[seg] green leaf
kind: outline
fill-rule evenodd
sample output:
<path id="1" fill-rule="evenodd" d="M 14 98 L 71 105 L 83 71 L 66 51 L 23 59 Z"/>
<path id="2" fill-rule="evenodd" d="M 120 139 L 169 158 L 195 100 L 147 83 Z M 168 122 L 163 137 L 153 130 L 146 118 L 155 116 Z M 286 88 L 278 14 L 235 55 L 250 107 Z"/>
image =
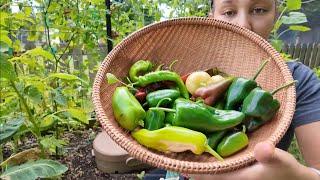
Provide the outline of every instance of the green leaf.
<path id="1" fill-rule="evenodd" d="M 80 79 L 76 76 L 71 74 L 63 73 L 53 73 L 49 75 L 49 77 L 54 78 L 56 78 L 64 80 L 78 80 Z"/>
<path id="2" fill-rule="evenodd" d="M 24 180 L 33 180 L 39 178 L 48 178 L 60 175 L 66 172 L 68 169 L 66 166 L 56 161 L 46 159 L 42 159 L 37 161 L 32 162 L 28 162 L 19 166 L 15 166 L 7 169 L 0 177 L 4 179 L 17 180 L 23 179 Z"/>
<path id="3" fill-rule="evenodd" d="M 307 22 L 307 18 L 305 14 L 300 12 L 291 12 L 290 11 L 289 16 L 282 16 L 281 21 L 282 19 L 283 24 L 299 24 Z"/>
<path id="4" fill-rule="evenodd" d="M 53 60 L 54 56 L 49 52 L 39 47 L 37 48 L 35 48 L 31 50 L 28 50 L 26 54 L 30 55 L 34 57 L 39 56 L 41 56 L 49 60 Z"/>
<path id="5" fill-rule="evenodd" d="M 45 131 L 53 127 L 53 126 L 57 120 L 56 119 L 54 115 L 48 115 L 42 119 L 39 126 L 41 131 Z"/>
<path id="6" fill-rule="evenodd" d="M 16 75 L 12 64 L 8 61 L 7 60 L 7 56 L 4 54 L 0 52 L 0 78 L 5 78 L 10 80 L 14 80 L 16 79 Z"/>
<path id="7" fill-rule="evenodd" d="M 37 148 L 31 148 L 18 153 L 11 156 L 6 160 L 0 164 L 0 166 L 4 167 L 10 165 L 10 166 L 19 165 L 28 161 L 32 160 L 36 160 L 40 159 L 41 151 Z"/>
<path id="8" fill-rule="evenodd" d="M 302 5 L 301 0 L 287 0 L 286 2 L 287 8 L 289 11 L 296 10 L 302 9 L 301 8 L 301 3 Z"/>
<path id="9" fill-rule="evenodd" d="M 272 46 L 279 52 L 281 51 L 284 44 L 282 40 L 274 39 L 272 39 L 271 42 Z"/>
<path id="10" fill-rule="evenodd" d="M 89 124 L 88 120 L 88 116 L 86 112 L 84 111 L 86 110 L 80 109 L 71 108 L 66 110 L 73 118 L 74 118 L 85 124 Z"/>
<path id="11" fill-rule="evenodd" d="M 119 81 L 116 77 L 116 76 L 111 73 L 107 73 L 106 77 L 107 75 L 107 80 L 108 84 L 113 84 Z"/>
<path id="12" fill-rule="evenodd" d="M 295 31 L 300 31 L 304 32 L 312 30 L 310 28 L 306 26 L 296 25 L 292 25 L 288 27 L 290 28 L 288 29 Z"/>
<path id="13" fill-rule="evenodd" d="M 1 34 L 0 42 L 2 42 L 6 44 L 7 44 L 8 47 L 12 47 L 12 40 L 6 35 Z"/>
<path id="14" fill-rule="evenodd" d="M 42 101 L 42 95 L 39 90 L 35 87 L 31 85 L 31 86 L 26 87 L 26 94 L 28 97 L 29 98 L 36 104 L 40 104 Z"/>
<path id="15" fill-rule="evenodd" d="M 0 126 L 0 144 L 2 144 L 12 137 L 19 129 L 23 123 L 24 121 L 23 117 L 20 117 L 12 120 L 10 120 L 6 123 L 1 123 Z"/>
<path id="16" fill-rule="evenodd" d="M 53 100 L 57 103 L 62 106 L 66 106 L 67 104 L 67 100 L 66 98 L 62 93 L 60 89 L 54 89 L 53 92 L 54 95 Z"/>
<path id="17" fill-rule="evenodd" d="M 40 143 L 41 143 L 41 144 L 44 148 L 49 150 L 50 152 L 55 153 L 56 151 L 56 147 L 62 148 L 64 146 L 68 144 L 67 142 L 61 139 L 56 139 L 55 136 L 47 136 L 43 137 Z"/>

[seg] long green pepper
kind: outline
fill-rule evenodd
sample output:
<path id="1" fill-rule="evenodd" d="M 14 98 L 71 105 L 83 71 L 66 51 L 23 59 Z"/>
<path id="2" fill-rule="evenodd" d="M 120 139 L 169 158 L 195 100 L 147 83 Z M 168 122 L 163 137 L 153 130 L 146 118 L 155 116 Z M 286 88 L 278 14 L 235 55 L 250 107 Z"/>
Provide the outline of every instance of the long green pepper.
<path id="1" fill-rule="evenodd" d="M 147 147 L 163 152 L 182 152 L 190 150 L 195 154 L 200 156 L 203 152 L 207 152 L 213 155 L 218 161 L 223 161 L 223 158 L 212 149 L 207 143 L 207 138 L 203 133 L 191 130 L 186 128 L 173 126 L 168 126 L 157 130 L 151 131 L 145 129 L 141 129 L 137 131 L 132 132 L 132 137 L 136 140 L 141 144 Z"/>
<path id="2" fill-rule="evenodd" d="M 165 70 L 159 70 L 161 71 L 150 72 L 146 74 L 143 76 L 139 76 L 137 82 L 134 83 L 134 85 L 141 86 L 143 87 L 149 84 L 157 82 L 166 81 L 172 81 L 176 83 L 182 96 L 187 99 L 189 99 L 189 94 L 185 85 L 180 76 L 176 73 L 171 71 Z"/>
<path id="3" fill-rule="evenodd" d="M 185 99 L 179 98 L 174 101 L 173 109 L 165 108 L 148 108 L 151 109 L 160 109 L 174 114 L 169 114 L 167 122 L 168 122 L 175 126 L 179 126 L 206 133 L 214 132 L 214 131 L 227 129 L 235 126 L 241 123 L 245 116 L 242 112 L 231 110 L 219 110 L 212 107 L 206 105 L 200 102 L 195 102 Z"/>
<path id="4" fill-rule="evenodd" d="M 124 128 L 131 131 L 140 125 L 143 125 L 143 119 L 145 118 L 146 114 L 145 110 L 143 109 L 141 105 L 136 98 L 132 95 L 127 87 L 117 87 L 112 97 L 112 105 L 113 111 L 115 118 L 123 128 Z"/>

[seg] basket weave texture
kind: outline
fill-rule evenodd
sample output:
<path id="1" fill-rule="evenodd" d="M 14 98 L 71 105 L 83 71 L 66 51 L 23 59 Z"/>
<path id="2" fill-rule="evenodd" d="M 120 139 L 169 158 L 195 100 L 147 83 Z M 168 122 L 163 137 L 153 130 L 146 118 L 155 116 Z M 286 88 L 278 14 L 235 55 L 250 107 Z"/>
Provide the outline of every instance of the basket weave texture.
<path id="1" fill-rule="evenodd" d="M 285 133 L 291 122 L 295 109 L 295 88 L 292 86 L 286 89 L 279 91 L 274 97 L 280 101 L 281 105 L 280 110 L 271 122 L 266 124 L 250 135 L 248 147 L 242 151 L 232 156 L 227 158 L 222 162 L 218 161 L 208 153 L 204 153 L 199 156 L 195 155 L 190 152 L 168 154 L 149 149 L 137 143 L 131 136 L 129 132 L 121 128 L 114 118 L 111 103 L 112 95 L 115 89 L 120 84 L 112 85 L 108 85 L 106 79 L 106 73 L 110 72 L 114 74 L 118 77 L 126 77 L 130 66 L 136 61 L 142 59 L 146 59 L 150 60 L 156 64 L 169 64 L 174 60 L 178 60 L 174 67 L 175 71 L 181 74 L 185 74 L 197 70 L 201 70 L 216 67 L 225 72 L 232 75 L 248 78 L 252 77 L 259 66 L 265 59 L 271 57 L 272 59 L 267 65 L 257 79 L 258 84 L 265 90 L 272 90 L 285 83 L 293 80 L 290 71 L 282 58 L 269 43 L 254 33 L 246 29 L 225 22 L 207 18 L 179 18 L 149 25 L 144 28 L 133 33 L 116 46 L 108 55 L 102 63 L 96 76 L 93 87 L 93 101 L 98 118 L 102 126 L 111 138 L 123 148 L 132 156 L 140 160 L 153 166 L 179 172 L 188 173 L 200 173 L 213 174 L 233 171 L 251 164 L 254 162 L 253 149 L 256 144 L 261 141 L 268 140 L 274 144 L 278 143 Z"/>

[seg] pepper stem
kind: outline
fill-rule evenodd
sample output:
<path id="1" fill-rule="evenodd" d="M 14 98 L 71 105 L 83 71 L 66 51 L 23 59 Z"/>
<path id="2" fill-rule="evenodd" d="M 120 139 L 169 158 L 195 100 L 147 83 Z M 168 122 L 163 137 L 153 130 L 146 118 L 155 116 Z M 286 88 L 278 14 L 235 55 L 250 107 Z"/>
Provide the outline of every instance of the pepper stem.
<path id="1" fill-rule="evenodd" d="M 270 58 L 269 58 L 262 63 L 257 71 L 253 77 L 252 80 L 255 80 L 264 68 L 267 63 L 272 59 Z"/>
<path id="2" fill-rule="evenodd" d="M 205 147 L 205 152 L 207 152 L 214 156 L 217 160 L 222 161 L 224 161 L 224 159 L 215 151 L 207 144 Z"/>
<path id="3" fill-rule="evenodd" d="M 164 100 L 172 101 L 172 99 L 170 98 L 164 98 L 162 99 L 157 103 L 156 107 L 158 108 Z"/>
<path id="4" fill-rule="evenodd" d="M 169 70 L 172 71 L 172 69 L 173 65 L 177 63 L 178 61 L 179 60 L 174 60 L 169 66 Z"/>
<path id="5" fill-rule="evenodd" d="M 171 112 L 175 113 L 176 111 L 177 110 L 167 108 L 157 107 L 152 107 L 148 109 L 153 110 L 161 110 L 167 112 Z"/>
<path id="6" fill-rule="evenodd" d="M 163 69 L 161 68 L 165 65 L 164 64 L 160 64 L 155 70 L 155 71 L 159 71 Z"/>
<path id="7" fill-rule="evenodd" d="M 273 95 L 279 91 L 294 84 L 299 81 L 295 80 L 294 81 L 290 81 L 290 82 L 283 85 L 277 88 L 270 93 Z"/>

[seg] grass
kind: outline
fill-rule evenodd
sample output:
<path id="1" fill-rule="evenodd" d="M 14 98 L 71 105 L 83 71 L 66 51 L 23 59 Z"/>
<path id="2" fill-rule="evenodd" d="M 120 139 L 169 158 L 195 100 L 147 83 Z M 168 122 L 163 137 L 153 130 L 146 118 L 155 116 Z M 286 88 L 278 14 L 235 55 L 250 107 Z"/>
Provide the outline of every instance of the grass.
<path id="1" fill-rule="evenodd" d="M 288 152 L 292 154 L 300 163 L 306 165 L 301 153 L 299 149 L 298 144 L 295 136 L 292 141 L 288 150 Z"/>

